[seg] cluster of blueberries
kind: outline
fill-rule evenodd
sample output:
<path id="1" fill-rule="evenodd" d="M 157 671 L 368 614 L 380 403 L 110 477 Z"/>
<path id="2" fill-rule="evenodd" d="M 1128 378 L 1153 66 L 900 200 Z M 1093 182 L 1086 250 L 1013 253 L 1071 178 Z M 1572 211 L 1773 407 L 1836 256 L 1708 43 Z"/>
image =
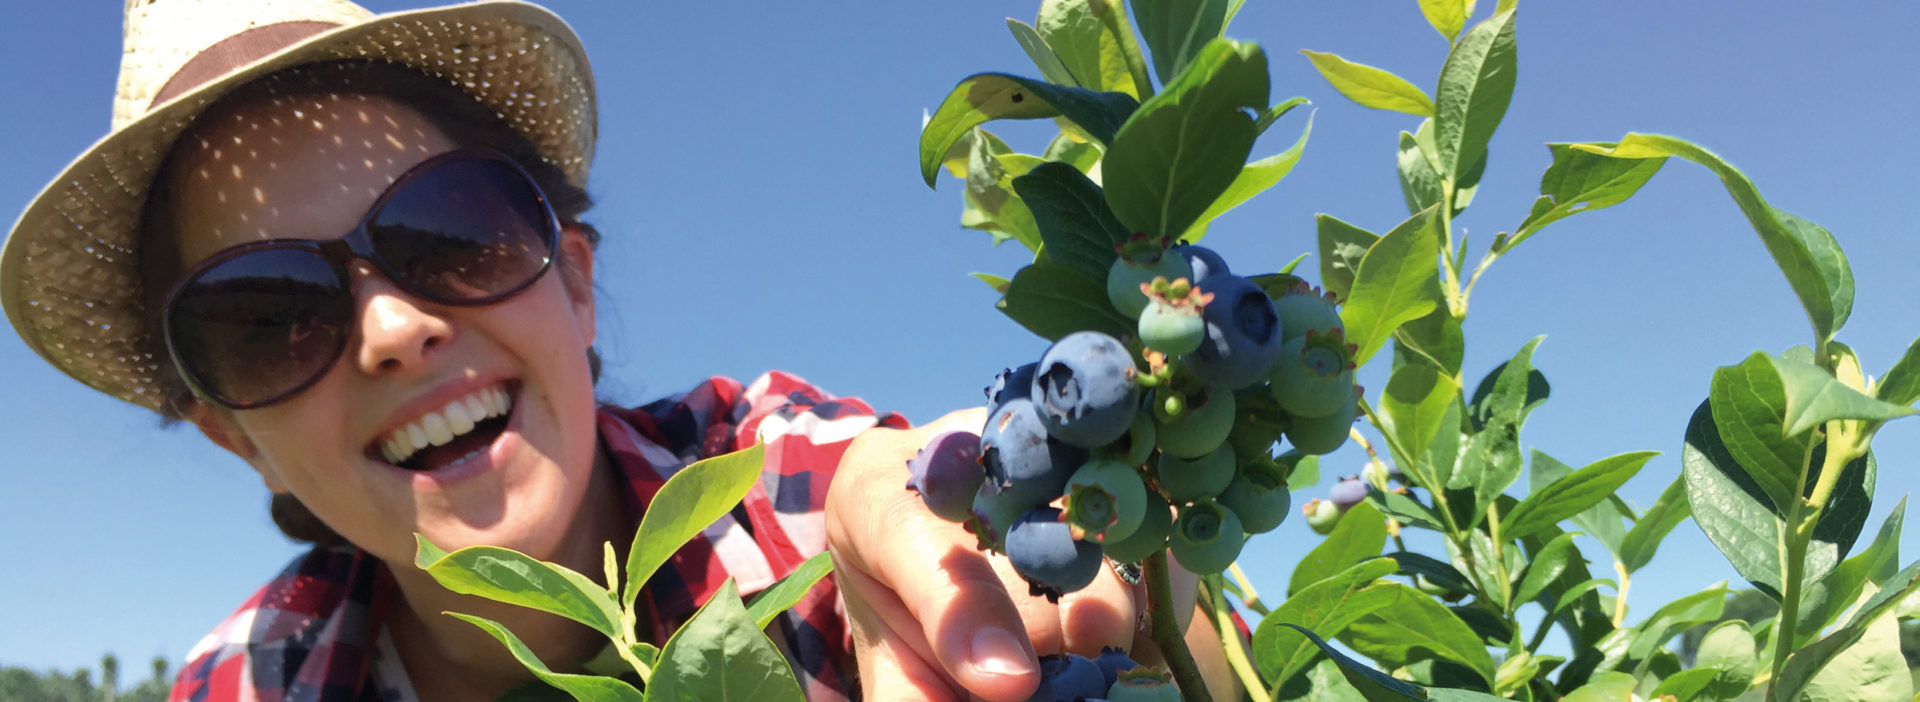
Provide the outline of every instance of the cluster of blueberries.
<path id="1" fill-rule="evenodd" d="M 1120 246 L 1106 283 L 1109 302 L 1137 325 L 1137 333 L 1120 338 L 1093 330 L 1063 335 L 1035 362 L 1002 372 L 988 390 L 989 418 L 981 432 L 956 431 L 937 435 L 910 464 L 910 485 L 941 518 L 966 524 L 983 548 L 1003 553 L 1037 593 L 1053 596 L 1082 589 L 1098 575 L 1103 558 L 1134 563 L 1165 549 L 1187 570 L 1203 574 L 1222 572 L 1235 561 L 1248 535 L 1277 528 L 1292 508 L 1285 475 L 1302 455 L 1327 453 L 1344 444 L 1357 411 L 1352 344 L 1347 344 L 1333 298 L 1289 275 L 1263 276 L 1259 282 L 1232 274 L 1219 255 L 1202 247 L 1137 236 Z M 1291 449 L 1277 456 L 1270 453 L 1284 435 Z"/>
<path id="2" fill-rule="evenodd" d="M 1167 674 L 1140 667 L 1122 651 L 1110 647 L 1103 649 L 1102 655 L 1092 659 L 1073 654 L 1041 656 L 1042 681 L 1035 693 L 1028 698 L 1028 702 L 1178 702 L 1183 699 Z"/>

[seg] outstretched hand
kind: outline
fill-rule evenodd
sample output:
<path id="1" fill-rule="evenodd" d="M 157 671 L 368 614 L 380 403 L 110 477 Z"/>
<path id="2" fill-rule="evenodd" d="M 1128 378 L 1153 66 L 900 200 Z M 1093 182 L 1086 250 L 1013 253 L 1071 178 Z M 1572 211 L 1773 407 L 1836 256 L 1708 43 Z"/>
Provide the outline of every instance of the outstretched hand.
<path id="1" fill-rule="evenodd" d="M 1136 617 L 1144 605 L 1144 590 L 1125 584 L 1107 568 L 1088 588 L 1062 596 L 1056 604 L 1034 595 L 1004 557 L 977 550 L 977 540 L 960 525 L 936 518 L 906 486 L 906 462 L 937 433 L 955 429 L 979 430 L 986 418 L 983 408 L 957 412 L 913 430 L 874 429 L 856 439 L 843 459 L 826 499 L 827 538 L 851 624 L 865 700 L 1024 700 L 1040 682 L 1037 655 L 1070 652 L 1093 657 L 1105 646 L 1132 648 L 1136 639 Z M 1183 590 L 1191 601 L 1191 580 Z"/>

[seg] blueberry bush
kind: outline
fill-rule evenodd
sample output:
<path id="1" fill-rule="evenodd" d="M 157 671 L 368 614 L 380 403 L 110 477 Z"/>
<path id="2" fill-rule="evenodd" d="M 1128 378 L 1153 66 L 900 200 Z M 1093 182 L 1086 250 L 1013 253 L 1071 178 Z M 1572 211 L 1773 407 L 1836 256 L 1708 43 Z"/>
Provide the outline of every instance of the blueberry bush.
<path id="1" fill-rule="evenodd" d="M 1853 305 L 1853 279 L 1844 253 L 1828 230 L 1768 203 L 1748 177 L 1705 148 L 1678 137 L 1629 133 L 1615 141 L 1552 143 L 1537 198 L 1515 228 L 1472 250 L 1458 221 L 1472 203 L 1517 73 L 1516 1 L 1420 0 L 1418 10 L 1449 45 L 1432 92 L 1383 70 L 1312 49 L 1300 52 L 1335 89 L 1360 106 L 1408 114 L 1394 161 L 1407 217 L 1381 235 L 1324 214 L 1293 261 L 1229 261 L 1199 244 L 1214 219 L 1280 183 L 1304 154 L 1312 124 L 1304 117 L 1290 149 L 1254 159 L 1255 141 L 1307 101 L 1275 98 L 1262 46 L 1228 37 L 1240 0 L 1041 0 L 1035 23 L 1006 23 L 1038 77 L 986 72 L 961 79 L 924 123 L 918 152 L 921 177 L 932 187 L 944 171 L 964 183 L 961 225 L 1025 247 L 1034 257 L 1009 277 L 977 272 L 1009 319 L 1052 343 L 1037 360 L 1008 368 L 987 386 L 988 422 L 934 437 L 907 466 L 907 484 L 936 516 L 965 525 L 984 550 L 1004 554 L 1038 597 L 1082 589 L 1107 568 L 1146 578 L 1152 631 L 1170 669 L 1146 670 L 1121 653 L 1047 657 L 1037 700 L 1212 700 L 1176 627 L 1169 572 L 1175 565 L 1200 575 L 1199 595 L 1248 700 L 1917 700 L 1902 643 L 1920 612 L 1920 562 L 1899 563 L 1903 500 L 1862 546 L 1876 481 L 1873 435 L 1920 400 L 1920 342 L 1876 378 L 1838 338 Z M 1807 312 L 1808 343 L 1776 353 L 1761 350 L 1718 369 L 1682 437 L 1682 473 L 1643 511 L 1615 496 L 1655 452 L 1626 452 L 1576 468 L 1521 444 L 1521 428 L 1550 392 L 1530 341 L 1481 379 L 1466 378 L 1464 322 L 1476 284 L 1501 259 L 1555 221 L 1624 203 L 1673 157 L 1716 174 Z M 831 569 L 823 556 L 748 601 L 727 587 L 658 649 L 635 632 L 637 590 L 674 550 L 737 503 L 759 476 L 759 456 L 753 450 L 694 464 L 673 478 L 647 513 L 622 567 L 609 544 L 604 582 L 500 548 L 443 552 L 421 539 L 417 563 L 451 589 L 564 615 L 604 633 L 614 645 L 598 675 L 554 674 L 496 622 L 454 614 L 492 634 L 553 689 L 585 700 L 800 699 L 793 675 L 760 628 Z M 1626 593 L 1667 535 L 1691 518 L 1742 577 L 1629 616 Z M 1322 540 L 1293 569 L 1279 601 L 1264 600 L 1236 565 L 1249 536 L 1277 529 L 1294 509 Z M 1329 480 L 1323 495 L 1296 505 L 1292 493 L 1322 484 L 1319 456 L 1354 443 L 1370 458 L 1362 474 Z M 984 128 L 996 120 L 1052 120 L 1059 133 L 1028 154 Z M 1384 387 L 1357 388 L 1354 374 L 1372 362 L 1386 366 Z M 1582 552 L 1582 533 L 1606 552 Z"/>

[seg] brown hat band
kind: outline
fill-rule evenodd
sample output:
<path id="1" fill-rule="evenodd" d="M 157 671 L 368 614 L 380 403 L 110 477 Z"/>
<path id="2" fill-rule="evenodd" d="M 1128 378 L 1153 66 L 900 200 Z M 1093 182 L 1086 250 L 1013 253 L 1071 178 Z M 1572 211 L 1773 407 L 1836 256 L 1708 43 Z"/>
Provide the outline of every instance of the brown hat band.
<path id="1" fill-rule="evenodd" d="M 247 65 L 309 37 L 340 26 L 336 23 L 313 21 L 289 21 L 250 28 L 223 39 L 194 56 L 169 78 L 149 104 L 149 109 L 241 67 Z"/>

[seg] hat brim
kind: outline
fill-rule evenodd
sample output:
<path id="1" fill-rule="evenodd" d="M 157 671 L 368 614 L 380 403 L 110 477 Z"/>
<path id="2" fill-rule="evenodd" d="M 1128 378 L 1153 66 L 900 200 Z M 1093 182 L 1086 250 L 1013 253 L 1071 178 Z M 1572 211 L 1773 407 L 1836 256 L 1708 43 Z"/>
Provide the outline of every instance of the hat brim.
<path id="1" fill-rule="evenodd" d="M 143 300 L 138 228 L 153 179 L 178 136 L 214 101 L 254 79 L 298 65 L 348 59 L 384 60 L 449 79 L 497 112 L 573 183 L 583 185 L 590 169 L 598 128 L 591 68 L 578 38 L 565 22 L 545 8 L 523 2 L 494 1 L 386 14 L 321 32 L 172 98 L 91 146 L 47 185 L 18 218 L 0 252 L 0 308 L 28 347 L 66 374 L 103 393 L 159 411 L 167 361 Z"/>

